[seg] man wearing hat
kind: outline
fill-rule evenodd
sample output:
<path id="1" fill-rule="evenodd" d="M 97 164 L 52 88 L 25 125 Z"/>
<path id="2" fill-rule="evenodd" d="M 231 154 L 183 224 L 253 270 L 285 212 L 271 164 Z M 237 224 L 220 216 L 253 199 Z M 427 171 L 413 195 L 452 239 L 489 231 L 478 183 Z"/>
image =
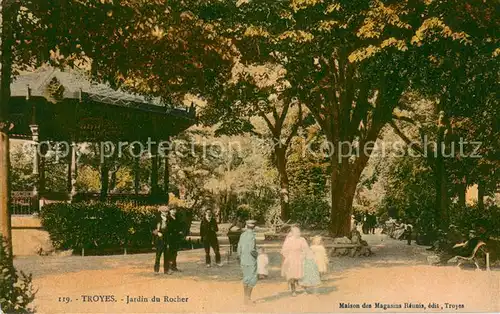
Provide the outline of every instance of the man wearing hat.
<path id="1" fill-rule="evenodd" d="M 184 238 L 185 230 L 184 223 L 179 215 L 175 206 L 171 206 L 169 212 L 169 216 L 167 220 L 168 237 L 167 237 L 169 256 L 169 265 L 171 271 L 178 272 L 180 271 L 177 267 L 177 257 L 180 246 Z"/>
<path id="2" fill-rule="evenodd" d="M 169 267 L 169 261 L 168 240 L 167 238 L 168 234 L 169 207 L 167 205 L 163 205 L 158 208 L 159 214 L 157 223 L 156 228 L 153 232 L 156 238 L 156 254 L 154 268 L 154 273 L 159 273 L 161 255 L 163 254 L 164 274 L 170 274 L 172 273 Z"/>
<path id="3" fill-rule="evenodd" d="M 239 240 L 238 247 L 237 251 L 240 258 L 240 265 L 242 269 L 243 275 L 244 296 L 244 300 L 245 304 L 251 304 L 251 296 L 252 290 L 255 286 L 257 282 L 257 258 L 258 254 L 256 246 L 256 238 L 254 230 L 256 221 L 254 220 L 247 220 L 246 223 L 246 229 L 241 235 Z"/>
<path id="4" fill-rule="evenodd" d="M 206 266 L 211 267 L 210 248 L 211 246 L 215 254 L 216 262 L 218 266 L 222 266 L 219 245 L 217 237 L 218 228 L 217 223 L 213 214 L 210 209 L 206 209 L 205 214 L 201 221 L 200 228 L 200 233 L 202 241 L 203 242 L 206 255 Z"/>

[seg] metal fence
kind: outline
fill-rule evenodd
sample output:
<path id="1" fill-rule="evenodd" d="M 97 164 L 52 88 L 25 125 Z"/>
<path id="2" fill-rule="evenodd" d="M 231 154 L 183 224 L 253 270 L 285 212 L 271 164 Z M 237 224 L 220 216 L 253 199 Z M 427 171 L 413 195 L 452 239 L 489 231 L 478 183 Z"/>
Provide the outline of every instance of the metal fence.
<path id="1" fill-rule="evenodd" d="M 129 203 L 135 206 L 151 205 L 155 203 L 156 199 L 152 198 L 150 194 L 138 194 L 138 195 L 131 193 L 113 193 L 107 195 L 104 201 L 108 202 L 119 203 Z M 77 202 L 84 201 L 100 201 L 101 197 L 99 193 L 79 193 L 74 197 L 73 201 Z"/>
<path id="2" fill-rule="evenodd" d="M 31 215 L 38 212 L 38 208 L 34 208 L 32 201 L 33 201 L 33 193 L 30 191 L 11 191 L 11 211 L 12 215 Z"/>
<path id="3" fill-rule="evenodd" d="M 49 203 L 58 202 L 65 202 L 69 201 L 69 197 L 68 193 L 45 193 L 41 205 L 35 207 L 33 203 L 33 191 L 11 191 L 11 209 L 12 215 L 32 215 L 39 212 L 39 207 Z M 152 205 L 156 201 L 150 197 L 152 196 L 146 194 L 140 195 L 122 193 L 118 194 L 109 194 L 104 201 L 118 203 L 128 203 L 134 206 Z M 74 202 L 89 201 L 99 201 L 100 197 L 99 193 L 78 193 L 73 200 Z"/>

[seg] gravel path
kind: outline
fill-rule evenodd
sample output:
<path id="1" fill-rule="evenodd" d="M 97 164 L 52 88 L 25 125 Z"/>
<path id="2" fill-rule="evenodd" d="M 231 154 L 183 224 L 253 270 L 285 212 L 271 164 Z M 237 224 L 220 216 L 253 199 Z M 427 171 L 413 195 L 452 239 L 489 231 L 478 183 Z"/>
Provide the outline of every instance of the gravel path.
<path id="1" fill-rule="evenodd" d="M 428 265 L 426 259 L 428 253 L 424 247 L 406 244 L 378 234 L 364 236 L 375 252 L 374 256 L 356 258 L 344 257 L 332 258 L 329 273 L 315 294 L 302 293 L 293 298 L 287 291 L 287 285 L 280 275 L 280 258 L 277 250 L 270 251 L 270 278 L 259 282 L 254 290 L 253 299 L 257 301 L 254 306 L 242 307 L 241 273 L 236 261 L 232 259 L 222 267 L 205 268 L 204 263 L 204 254 L 202 250 L 183 251 L 179 254 L 178 263 L 183 272 L 172 275 L 154 275 L 152 271 L 153 254 L 142 254 L 122 256 L 68 257 L 19 257 L 14 261 L 18 269 L 33 273 L 35 287 L 39 289 L 36 300 L 38 313 L 154 313 L 177 312 L 393 312 L 500 312 L 500 270 L 494 269 L 490 272 L 479 272 L 468 269 L 461 270 L 454 267 L 438 267 Z M 420 302 L 425 308 L 404 308 L 406 302 L 414 307 Z M 384 309 L 383 304 L 402 307 Z M 430 308 L 429 303 L 435 303 L 437 308 Z M 135 298 L 135 302 L 127 302 L 127 298 Z"/>

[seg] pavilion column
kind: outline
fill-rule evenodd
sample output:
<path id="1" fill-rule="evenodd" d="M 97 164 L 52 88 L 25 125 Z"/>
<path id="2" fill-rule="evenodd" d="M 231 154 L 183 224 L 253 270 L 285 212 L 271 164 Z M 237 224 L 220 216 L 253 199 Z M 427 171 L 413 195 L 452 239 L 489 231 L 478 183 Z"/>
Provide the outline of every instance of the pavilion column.
<path id="1" fill-rule="evenodd" d="M 168 201 L 169 195 L 169 177 L 170 171 L 169 166 L 169 156 L 168 152 L 165 153 L 164 162 L 164 175 L 163 180 L 164 188 L 164 192 L 167 198 L 167 202 Z"/>
<path id="2" fill-rule="evenodd" d="M 68 194 L 71 194 L 71 176 L 72 178 L 71 170 L 72 172 L 71 160 L 73 149 L 73 148 L 71 145 L 67 148 L 69 149 L 67 163 L 67 185 L 66 190 Z"/>
<path id="3" fill-rule="evenodd" d="M 39 126 L 36 124 L 31 124 L 30 127 L 31 131 L 34 150 L 33 155 L 33 166 L 32 177 L 33 181 L 32 198 L 32 207 L 35 212 L 39 211 L 40 197 L 39 193 L 40 189 L 40 169 L 39 171 L 40 163 L 40 155 L 39 132 Z"/>
<path id="4" fill-rule="evenodd" d="M 150 178 L 151 182 L 151 195 L 154 196 L 158 196 L 159 194 L 158 177 L 158 165 L 159 161 L 158 154 L 158 147 L 157 143 L 152 143 L 151 148 L 152 152 L 151 153 L 151 174 Z"/>
<path id="5" fill-rule="evenodd" d="M 39 173 L 40 171 L 39 178 L 39 194 L 43 195 L 46 189 L 46 175 L 45 177 L 46 161 L 47 147 L 45 146 L 40 146 L 40 152 L 39 161 L 40 159 L 39 168 Z"/>
<path id="6" fill-rule="evenodd" d="M 106 161 L 101 161 L 100 167 L 101 173 L 101 183 L 100 200 L 102 201 L 106 201 L 108 195 L 109 181 L 109 166 L 104 162 Z"/>
<path id="7" fill-rule="evenodd" d="M 138 195 L 140 191 L 140 161 L 139 157 L 134 157 L 134 191 L 135 195 Z"/>
<path id="8" fill-rule="evenodd" d="M 77 145 L 75 142 L 71 142 L 73 143 L 69 146 L 69 154 L 67 174 L 67 191 L 72 202 L 73 198 L 76 194 L 76 190 L 77 170 Z"/>
<path id="9" fill-rule="evenodd" d="M 72 198 L 76 195 L 76 191 L 77 171 L 77 144 L 74 142 L 72 142 L 71 156 L 70 165 L 70 196 L 72 201 L 74 199 Z"/>
<path id="10" fill-rule="evenodd" d="M 141 152 L 140 145 L 136 144 L 138 145 L 134 145 L 133 150 L 134 154 L 133 159 L 134 157 L 134 189 L 135 195 L 138 195 L 140 191 L 140 154 Z"/>
<path id="11" fill-rule="evenodd" d="M 169 181 L 170 175 L 170 166 L 169 162 L 170 144 L 168 148 L 161 147 L 162 154 L 164 157 L 164 172 L 163 177 L 164 193 L 166 197 L 167 203 L 169 200 L 169 187 L 170 179 Z"/>

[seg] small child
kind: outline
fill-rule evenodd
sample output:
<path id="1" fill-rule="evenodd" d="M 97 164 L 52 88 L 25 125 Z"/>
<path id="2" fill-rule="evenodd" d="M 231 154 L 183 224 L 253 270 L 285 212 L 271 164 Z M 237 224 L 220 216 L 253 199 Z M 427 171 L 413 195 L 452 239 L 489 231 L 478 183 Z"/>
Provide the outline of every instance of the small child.
<path id="1" fill-rule="evenodd" d="M 257 259 L 257 261 L 258 279 L 264 279 L 268 277 L 268 268 L 269 260 L 268 256 L 265 252 L 264 248 L 260 247 L 262 248 L 259 248 L 259 253 Z"/>
<path id="2" fill-rule="evenodd" d="M 315 260 L 315 256 L 313 252 L 310 248 L 307 248 L 305 256 L 303 263 L 303 277 L 299 281 L 299 285 L 304 288 L 307 293 L 314 293 L 317 286 L 321 285 L 321 279 L 317 264 Z"/>
<path id="3" fill-rule="evenodd" d="M 318 267 L 319 272 L 323 275 L 327 272 L 328 264 L 329 263 L 327 254 L 326 250 L 322 244 L 322 240 L 321 236 L 316 236 L 312 238 L 312 243 L 310 248 L 314 255 L 314 259 Z"/>

